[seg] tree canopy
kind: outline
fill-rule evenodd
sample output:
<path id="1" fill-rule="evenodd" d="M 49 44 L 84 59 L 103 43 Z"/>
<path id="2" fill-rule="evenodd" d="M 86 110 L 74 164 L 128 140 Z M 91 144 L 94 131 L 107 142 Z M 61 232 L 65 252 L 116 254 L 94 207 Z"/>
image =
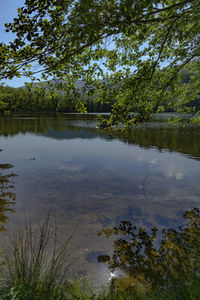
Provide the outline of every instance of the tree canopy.
<path id="1" fill-rule="evenodd" d="M 200 93 L 199 59 L 200 51 L 200 0 L 131 0 L 38 0 L 34 1 L 26 0 L 24 6 L 18 9 L 18 17 L 14 19 L 12 23 L 6 24 L 7 31 L 11 31 L 16 34 L 15 40 L 8 45 L 0 43 L 1 64 L 0 69 L 1 73 L 0 79 L 23 75 L 34 77 L 38 72 L 42 72 L 43 79 L 56 78 L 57 85 L 62 89 L 78 92 L 75 85 L 76 80 L 83 80 L 86 84 L 83 92 L 87 95 L 95 94 L 99 100 L 112 105 L 111 117 L 101 124 L 105 126 L 125 124 L 128 128 L 138 122 L 149 120 L 155 113 L 162 111 L 164 102 L 171 107 L 177 107 L 178 111 L 193 113 L 193 121 L 198 121 L 199 108 L 187 105 Z M 188 66 L 195 71 L 196 77 L 195 82 L 192 77 L 186 86 L 180 88 L 180 74 Z M 80 94 L 77 101 L 81 101 L 82 97 Z"/>

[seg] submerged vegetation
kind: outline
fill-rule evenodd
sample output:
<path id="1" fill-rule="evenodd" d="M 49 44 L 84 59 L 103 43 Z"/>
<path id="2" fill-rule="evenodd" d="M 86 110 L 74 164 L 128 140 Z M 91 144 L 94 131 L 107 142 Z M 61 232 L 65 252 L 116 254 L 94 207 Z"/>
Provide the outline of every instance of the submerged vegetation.
<path id="1" fill-rule="evenodd" d="M 0 294 L 3 300 L 17 300 L 78 299 L 86 300 L 123 299 L 185 299 L 190 300 L 199 299 L 200 295 L 200 289 L 199 285 L 200 275 L 200 210 L 196 208 L 186 211 L 183 215 L 186 223 L 175 230 L 171 228 L 159 232 L 156 228 L 152 228 L 151 233 L 142 228 L 138 229 L 128 221 L 122 221 L 117 227 L 104 229 L 101 233 L 107 238 L 113 235 L 118 237 L 114 242 L 114 251 L 112 255 L 99 255 L 98 260 L 107 264 L 112 273 L 117 270 L 121 270 L 121 276 L 115 277 L 112 280 L 107 291 L 97 292 L 93 291 L 86 282 L 72 282 L 68 276 L 68 267 L 73 265 L 73 260 L 66 256 L 66 250 L 70 251 L 70 238 L 59 246 L 56 231 L 56 226 L 53 226 L 48 215 L 44 222 L 39 228 L 35 229 L 29 224 L 26 223 L 23 230 L 18 228 L 12 237 L 10 237 L 10 245 L 1 255 L 1 269 Z"/>
<path id="2" fill-rule="evenodd" d="M 5 225 L 7 223 L 8 219 L 7 212 L 15 212 L 14 208 L 16 197 L 15 193 L 11 191 L 14 186 L 14 178 L 18 175 L 13 172 L 5 172 L 8 170 L 14 167 L 13 166 L 12 164 L 0 164 L 0 231 L 4 231 L 6 230 Z"/>

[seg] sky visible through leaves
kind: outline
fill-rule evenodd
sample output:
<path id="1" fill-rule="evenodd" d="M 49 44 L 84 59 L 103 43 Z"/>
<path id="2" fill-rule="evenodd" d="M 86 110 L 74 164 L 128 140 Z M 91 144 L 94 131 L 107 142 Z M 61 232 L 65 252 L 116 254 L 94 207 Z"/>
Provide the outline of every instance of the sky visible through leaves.
<path id="1" fill-rule="evenodd" d="M 24 0 L 0 0 L 0 42 L 3 42 L 8 43 L 13 39 L 14 35 L 10 32 L 9 33 L 5 32 L 4 24 L 12 21 L 17 15 L 17 8 L 23 6 L 24 4 Z M 24 77 L 19 78 L 15 77 L 11 80 L 4 80 L 2 81 L 6 83 L 4 84 L 14 87 L 18 87 L 23 86 L 25 81 L 28 82 L 30 82 L 30 80 Z"/>

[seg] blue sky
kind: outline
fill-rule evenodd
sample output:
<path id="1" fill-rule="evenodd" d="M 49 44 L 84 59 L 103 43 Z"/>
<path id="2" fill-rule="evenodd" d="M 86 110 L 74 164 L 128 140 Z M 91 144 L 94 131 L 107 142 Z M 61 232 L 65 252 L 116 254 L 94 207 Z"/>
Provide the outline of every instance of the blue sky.
<path id="1" fill-rule="evenodd" d="M 5 30 L 4 24 L 12 21 L 17 15 L 17 8 L 20 7 L 24 6 L 24 4 L 25 0 L 0 0 L 0 42 L 4 42 L 8 44 L 11 41 L 15 38 L 15 35 L 11 33 L 7 33 Z M 11 80 L 4 80 L 0 81 L 0 83 L 4 83 L 7 85 L 14 87 L 18 87 L 23 86 L 25 82 L 30 82 L 30 78 L 24 77 L 18 78 L 16 77 Z M 113 47 L 112 43 L 108 46 L 111 48 Z M 38 73 L 38 77 L 40 76 Z"/>
<path id="2" fill-rule="evenodd" d="M 24 4 L 24 0 L 0 0 L 0 42 L 2 42 L 9 43 L 14 37 L 15 36 L 11 33 L 6 33 L 4 28 L 4 24 L 8 22 L 12 21 L 13 18 L 17 16 L 17 9 L 18 7 L 22 7 Z M 15 87 L 23 86 L 25 81 L 29 81 L 24 77 L 21 78 L 14 78 L 11 80 L 3 80 L 6 84 L 7 85 Z"/>

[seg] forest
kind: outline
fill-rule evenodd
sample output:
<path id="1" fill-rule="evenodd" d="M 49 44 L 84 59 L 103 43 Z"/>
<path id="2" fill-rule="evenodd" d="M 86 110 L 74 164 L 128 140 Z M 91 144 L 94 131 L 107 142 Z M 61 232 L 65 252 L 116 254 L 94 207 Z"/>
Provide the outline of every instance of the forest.
<path id="1" fill-rule="evenodd" d="M 48 88 L 47 84 L 44 82 L 34 87 L 30 87 L 29 85 L 18 88 L 9 87 L 9 86 L 0 85 L 0 112 L 77 112 L 77 97 L 80 97 L 79 91 L 81 95 L 81 101 L 84 105 L 84 112 L 111 112 L 112 104 L 116 101 L 113 99 L 109 99 L 109 103 L 105 101 L 101 96 L 100 100 L 97 93 L 91 96 L 81 91 L 81 84 L 83 87 L 83 82 L 78 82 L 76 87 L 75 94 L 73 90 L 71 93 L 57 90 L 52 93 L 52 90 Z M 198 82 L 199 78 L 198 70 L 193 68 L 196 64 L 200 65 L 198 61 L 184 68 L 179 75 L 179 83 L 180 87 Z M 200 95 L 196 95 L 194 99 L 185 105 L 191 110 L 198 111 L 200 107 Z M 178 98 L 174 105 L 170 105 L 166 102 L 161 103 L 162 111 L 169 112 L 177 111 L 176 103 L 178 103 Z M 103 89 L 99 93 L 103 94 Z"/>
<path id="2" fill-rule="evenodd" d="M 1 85 L 0 88 L 0 112 L 63 112 L 75 112 L 77 111 L 76 107 L 75 96 L 74 94 L 68 94 L 62 91 L 58 91 L 53 94 L 45 87 L 39 89 L 35 87 L 35 89 L 23 87 L 19 88 L 15 88 Z M 85 112 L 108 112 L 111 110 L 111 106 L 106 103 L 102 103 L 101 101 L 97 101 L 95 96 L 91 97 L 85 97 L 83 96 L 81 97 L 85 107 Z"/>

